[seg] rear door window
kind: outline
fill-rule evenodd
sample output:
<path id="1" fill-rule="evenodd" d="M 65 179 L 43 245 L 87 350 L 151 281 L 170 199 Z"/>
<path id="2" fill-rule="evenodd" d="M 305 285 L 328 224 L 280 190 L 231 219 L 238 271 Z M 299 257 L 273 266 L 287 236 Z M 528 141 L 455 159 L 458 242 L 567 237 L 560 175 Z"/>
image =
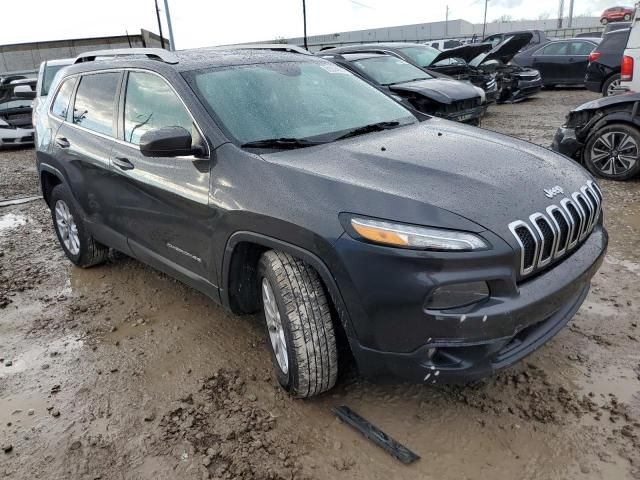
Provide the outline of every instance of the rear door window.
<path id="1" fill-rule="evenodd" d="M 589 42 L 577 41 L 573 41 L 575 42 L 571 42 L 570 49 L 569 48 L 570 55 L 583 56 L 588 56 L 595 47 L 595 45 Z"/>
<path id="2" fill-rule="evenodd" d="M 149 131 L 165 127 L 179 126 L 184 128 L 193 135 L 192 127 L 193 122 L 187 110 L 177 95 L 164 79 L 154 74 L 139 72 L 130 72 L 127 83 L 124 111 L 124 141 L 138 145 L 143 134 Z"/>
<path id="3" fill-rule="evenodd" d="M 75 83 L 75 78 L 69 78 L 64 80 L 60 88 L 57 93 L 52 105 L 51 112 L 54 115 L 62 119 L 66 119 L 71 96 L 73 92 L 73 90 Z"/>
<path id="4" fill-rule="evenodd" d="M 115 98 L 121 76 L 121 72 L 107 72 L 103 73 L 89 74 L 81 77 L 75 98 L 73 116 L 73 123 L 98 133 L 113 136 L 115 114 Z"/>
<path id="5" fill-rule="evenodd" d="M 542 49 L 542 55 L 567 55 L 568 51 L 569 43 L 567 42 L 556 42 L 548 45 Z"/>

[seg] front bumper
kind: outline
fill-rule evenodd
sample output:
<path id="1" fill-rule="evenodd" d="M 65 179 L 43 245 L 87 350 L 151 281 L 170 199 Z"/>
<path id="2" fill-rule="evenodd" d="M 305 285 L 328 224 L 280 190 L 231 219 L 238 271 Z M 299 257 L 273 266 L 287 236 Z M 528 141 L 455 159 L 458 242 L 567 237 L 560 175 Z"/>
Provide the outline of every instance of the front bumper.
<path id="1" fill-rule="evenodd" d="M 17 146 L 30 146 L 34 144 L 34 129 L 14 128 L 0 128 L 0 147 Z"/>
<path id="2" fill-rule="evenodd" d="M 564 127 L 559 127 L 556 132 L 551 147 L 553 150 L 573 159 L 579 160 L 579 154 L 583 146 L 582 142 L 577 139 L 575 129 Z"/>
<path id="3" fill-rule="evenodd" d="M 362 376 L 380 379 L 392 378 L 415 382 L 460 383 L 480 378 L 513 364 L 543 345 L 563 328 L 579 308 L 588 292 L 591 279 L 599 267 L 605 255 L 608 239 L 606 231 L 598 225 L 587 240 L 560 264 L 520 284 L 516 283 L 501 254 L 493 262 L 487 257 L 476 261 L 466 259 L 448 271 L 439 261 L 427 262 L 420 267 L 415 258 L 411 264 L 407 255 L 402 257 L 395 264 L 396 272 L 389 271 L 389 258 L 381 258 L 376 264 L 370 260 L 365 268 L 364 258 L 346 244 L 351 241 L 342 237 L 336 245 L 351 257 L 347 264 L 360 299 L 359 307 L 368 315 L 365 320 L 350 312 L 358 340 L 351 339 L 351 348 Z M 485 276 L 490 286 L 492 298 L 464 308 L 435 311 L 423 309 L 425 297 L 437 285 L 456 279 L 460 281 L 474 281 Z"/>
<path id="4" fill-rule="evenodd" d="M 517 89 L 512 92 L 511 102 L 512 100 L 514 102 L 522 100 L 540 92 L 542 85 L 542 79 L 538 76 L 532 79 L 519 79 L 517 83 Z"/>
<path id="5" fill-rule="evenodd" d="M 442 118 L 453 121 L 464 123 L 468 123 L 476 125 L 480 123 L 480 118 L 484 115 L 486 108 L 486 104 L 470 109 L 469 109 L 454 113 L 437 115 Z"/>

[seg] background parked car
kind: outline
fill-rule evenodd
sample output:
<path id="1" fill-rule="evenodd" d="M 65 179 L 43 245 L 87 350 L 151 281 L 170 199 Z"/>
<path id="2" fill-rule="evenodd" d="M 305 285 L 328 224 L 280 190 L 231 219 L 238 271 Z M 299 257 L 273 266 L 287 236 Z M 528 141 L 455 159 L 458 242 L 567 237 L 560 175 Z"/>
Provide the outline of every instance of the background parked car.
<path id="1" fill-rule="evenodd" d="M 589 56 L 589 61 L 585 78 L 585 85 L 587 89 L 596 92 L 601 92 L 605 97 L 616 93 L 620 93 L 620 72 L 622 57 L 629 37 L 630 29 L 622 29 L 605 34 L 599 45 L 593 50 Z"/>
<path id="2" fill-rule="evenodd" d="M 611 22 L 622 21 L 630 21 L 634 14 L 634 8 L 621 6 L 617 6 L 615 7 L 611 7 L 604 10 L 601 16 L 600 21 L 601 24 L 606 25 Z"/>
<path id="3" fill-rule="evenodd" d="M 558 129 L 553 142 L 552 148 L 582 163 L 596 176 L 613 180 L 627 180 L 637 176 L 640 172 L 640 118 L 634 114 L 634 107 L 640 100 L 640 92 L 635 94 L 619 95 L 598 99 L 579 106 L 568 114 L 566 123 Z"/>
<path id="4" fill-rule="evenodd" d="M 36 94 L 33 104 L 33 125 L 37 125 L 37 116 L 42 105 L 44 104 L 55 75 L 63 68 L 74 63 L 75 59 L 58 59 L 56 60 L 48 60 L 41 63 L 37 77 Z"/>
<path id="5" fill-rule="evenodd" d="M 33 99 L 35 96 L 35 89 L 36 79 L 30 79 L 20 75 L 15 76 L 8 76 L 0 80 L 0 145 L 7 146 L 5 145 L 29 144 L 33 143 L 32 108 Z"/>
<path id="6" fill-rule="evenodd" d="M 448 119 L 478 125 L 484 112 L 483 99 L 475 86 L 449 78 L 436 78 L 425 71 L 395 56 L 378 53 L 360 53 L 328 54 L 323 52 L 322 57 L 357 75 L 378 87 L 397 100 L 413 109 L 423 113 Z"/>
<path id="7" fill-rule="evenodd" d="M 402 59 L 421 69 L 432 76 L 441 78 L 451 77 L 461 81 L 467 81 L 475 86 L 484 89 L 487 103 L 495 102 L 497 87 L 493 74 L 488 74 L 477 68 L 468 66 L 468 60 L 491 48 L 483 45 L 478 49 L 477 44 L 460 47 L 442 52 L 428 45 L 423 44 L 398 42 L 394 43 L 366 44 L 335 48 L 323 50 L 323 53 L 340 54 L 347 53 L 366 52 L 388 54 Z M 471 48 L 472 54 L 465 57 Z M 464 56 L 467 60 L 463 59 L 457 60 Z"/>
<path id="8" fill-rule="evenodd" d="M 600 42 L 599 38 L 571 38 L 560 40 L 552 41 L 540 46 L 528 49 L 517 54 L 513 59 L 516 64 L 537 69 L 540 73 L 544 86 L 553 86 L 559 84 L 571 85 L 584 84 L 586 71 L 589 60 L 589 55 Z"/>

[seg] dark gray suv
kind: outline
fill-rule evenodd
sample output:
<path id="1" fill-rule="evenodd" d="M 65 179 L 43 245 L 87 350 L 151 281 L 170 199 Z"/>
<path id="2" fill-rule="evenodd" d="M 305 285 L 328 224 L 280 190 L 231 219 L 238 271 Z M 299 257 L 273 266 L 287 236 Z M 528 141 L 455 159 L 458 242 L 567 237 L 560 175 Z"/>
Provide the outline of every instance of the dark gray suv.
<path id="1" fill-rule="evenodd" d="M 420 118 L 373 86 L 328 61 L 308 55 L 266 51 L 205 49 L 172 53 L 156 50 L 109 52 L 113 59 L 87 53 L 58 77 L 38 122 L 37 166 L 60 244 L 73 264 L 86 268 L 104 262 L 112 247 L 174 276 L 238 313 L 263 312 L 275 371 L 281 384 L 295 397 L 309 397 L 333 387 L 342 360 L 352 354 L 361 374 L 429 383 L 464 381 L 480 377 L 518 361 L 554 336 L 581 306 L 608 244 L 602 221 L 602 193 L 588 172 L 567 158 L 531 144 L 469 126 L 426 116 Z"/>

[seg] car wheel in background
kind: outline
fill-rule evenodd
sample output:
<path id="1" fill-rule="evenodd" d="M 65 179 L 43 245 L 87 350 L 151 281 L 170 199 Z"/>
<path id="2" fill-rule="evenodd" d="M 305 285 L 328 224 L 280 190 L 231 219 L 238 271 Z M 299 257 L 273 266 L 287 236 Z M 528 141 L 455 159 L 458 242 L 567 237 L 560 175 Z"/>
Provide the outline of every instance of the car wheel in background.
<path id="1" fill-rule="evenodd" d="M 304 398 L 319 394 L 333 387 L 337 379 L 338 365 L 338 358 L 335 334 L 328 300 L 321 279 L 312 267 L 286 253 L 275 251 L 268 251 L 261 257 L 258 268 L 258 277 L 263 309 L 263 314 L 267 329 L 272 360 L 280 384 L 294 397 Z"/>
<path id="2" fill-rule="evenodd" d="M 607 25 L 608 21 L 606 18 L 602 18 L 600 21 L 601 24 L 603 25 Z"/>
<path id="3" fill-rule="evenodd" d="M 625 14 L 623 18 L 624 18 L 624 21 L 629 21 L 631 19 L 631 15 L 629 14 Z"/>
<path id="4" fill-rule="evenodd" d="M 637 128 L 621 123 L 612 123 L 598 130 L 590 136 L 584 151 L 584 163 L 590 172 L 599 177 L 612 180 L 627 180 L 637 175 L 640 171 L 640 132 Z"/>
<path id="5" fill-rule="evenodd" d="M 615 74 L 610 77 L 603 85 L 602 91 L 602 95 L 605 97 L 610 96 L 616 94 L 616 89 L 620 87 L 621 81 L 620 74 Z"/>
<path id="6" fill-rule="evenodd" d="M 55 231 L 66 256 L 77 266 L 86 268 L 103 263 L 108 258 L 108 248 L 95 240 L 86 229 L 73 198 L 64 184 L 59 184 L 52 191 L 49 201 Z"/>

